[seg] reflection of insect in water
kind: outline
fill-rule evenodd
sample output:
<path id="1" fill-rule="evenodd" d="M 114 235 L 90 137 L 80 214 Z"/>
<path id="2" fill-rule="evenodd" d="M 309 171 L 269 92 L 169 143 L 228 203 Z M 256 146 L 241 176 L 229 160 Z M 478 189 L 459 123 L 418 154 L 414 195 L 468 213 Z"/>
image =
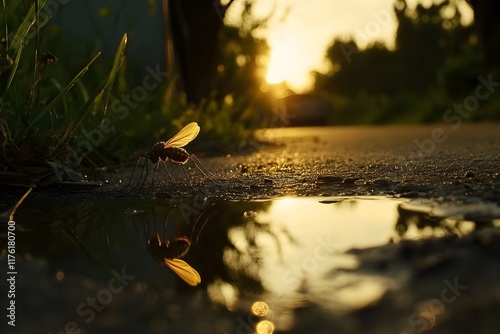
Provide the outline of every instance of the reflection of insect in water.
<path id="1" fill-rule="evenodd" d="M 140 177 L 139 182 L 142 178 L 145 166 L 146 168 L 146 174 L 141 186 L 142 187 L 148 175 L 147 160 L 150 160 L 151 162 L 156 164 L 153 170 L 152 179 L 152 185 L 154 188 L 154 182 L 155 172 L 162 161 L 171 183 L 172 179 L 165 162 L 169 161 L 174 164 L 182 165 L 181 166 L 188 182 L 191 186 L 188 175 L 184 166 L 190 159 L 197 168 L 207 177 L 211 179 L 216 177 L 206 169 L 206 168 L 196 156 L 187 152 L 183 147 L 195 139 L 200 131 L 200 128 L 196 122 L 192 122 L 183 127 L 179 132 L 166 142 L 161 141 L 154 144 L 145 157 L 139 157 L 128 183 L 125 188 L 131 184 L 132 179 L 140 160 L 144 160 Z"/>
<path id="2" fill-rule="evenodd" d="M 149 224 L 142 221 L 147 242 L 146 247 L 154 260 L 158 263 L 167 266 L 182 279 L 191 286 L 195 286 L 201 283 L 201 278 L 198 272 L 182 259 L 190 249 L 195 231 L 200 220 L 201 213 L 194 224 L 189 237 L 182 232 L 184 221 L 182 222 L 176 235 L 170 241 L 166 236 L 168 216 L 163 227 L 164 232 L 162 237 L 158 232 L 155 225 L 154 237 L 150 237 Z M 196 242 L 204 226 L 210 217 L 209 216 L 196 232 L 196 239 L 193 241 Z M 136 226 L 137 231 L 140 236 L 139 231 Z"/>
<path id="3" fill-rule="evenodd" d="M 180 236 L 176 237 L 171 240 L 162 240 L 158 234 L 156 234 L 156 238 L 151 238 L 148 242 L 147 246 L 152 256 L 158 263 L 166 265 L 188 284 L 192 286 L 195 286 L 201 283 L 201 278 L 198 272 L 185 261 L 180 259 L 182 257 L 188 252 L 191 244 L 190 240 L 184 236 Z"/>

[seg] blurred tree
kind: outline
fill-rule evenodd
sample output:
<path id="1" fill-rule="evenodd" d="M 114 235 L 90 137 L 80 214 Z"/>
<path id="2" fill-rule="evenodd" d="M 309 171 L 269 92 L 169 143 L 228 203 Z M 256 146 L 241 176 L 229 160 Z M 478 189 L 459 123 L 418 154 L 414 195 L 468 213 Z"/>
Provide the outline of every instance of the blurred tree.
<path id="1" fill-rule="evenodd" d="M 206 131 L 214 131 L 222 134 L 225 142 L 229 144 L 234 144 L 235 132 L 240 136 L 244 136 L 247 129 L 260 127 L 269 123 L 273 102 L 271 92 L 262 92 L 261 87 L 265 79 L 268 48 L 266 41 L 258 37 L 257 32 L 265 28 L 268 17 L 257 18 L 252 14 L 253 0 L 244 0 L 238 16 L 239 20 L 231 25 L 223 25 L 220 29 L 217 36 L 217 44 L 213 44 L 213 59 L 215 72 L 211 67 L 209 76 L 203 81 L 198 83 L 203 90 L 198 96 L 196 100 L 187 100 L 191 105 L 188 112 L 182 112 L 175 121 L 180 124 L 196 119 Z M 193 73 L 193 78 L 199 81 L 197 73 Z M 199 58 L 203 58 L 203 55 L 195 55 Z M 229 136 L 233 131 L 233 137 Z"/>
<path id="2" fill-rule="evenodd" d="M 476 30 L 482 47 L 485 53 L 485 57 L 490 65 L 500 66 L 500 2 L 493 0 L 467 0 L 472 7 L 474 12 L 474 18 Z"/>
<path id="3" fill-rule="evenodd" d="M 251 105 L 255 108 L 263 107 L 262 104 L 269 104 L 261 90 L 261 86 L 265 79 L 265 61 L 269 48 L 266 41 L 254 36 L 256 30 L 265 26 L 267 18 L 261 19 L 255 19 L 252 13 L 253 3 L 247 0 L 244 4 L 244 8 L 241 15 L 241 24 L 238 26 L 226 26 L 220 31 L 219 38 L 220 43 L 217 52 L 217 74 L 215 80 L 215 84 L 214 97 L 219 101 L 226 99 L 232 100 L 239 99 L 238 103 Z"/>
<path id="4" fill-rule="evenodd" d="M 325 75 L 316 73 L 316 81 L 315 86 L 317 90 L 329 90 L 339 94 L 354 95 L 360 91 L 364 91 L 370 93 L 380 93 L 393 91 L 399 85 L 395 85 L 391 80 L 384 79 L 390 76 L 393 71 L 394 62 L 392 61 L 393 55 L 382 43 L 375 43 L 361 51 L 353 40 L 349 40 L 335 39 L 334 43 L 327 51 L 327 58 L 331 64 L 331 72 Z"/>
<path id="5" fill-rule="evenodd" d="M 219 0 L 163 0 L 165 29 L 167 38 L 166 42 L 167 68 L 171 69 L 175 66 L 180 74 L 182 89 L 185 93 L 188 102 L 197 104 L 209 95 L 213 87 L 217 66 L 216 55 L 217 45 L 219 45 L 218 34 L 222 27 L 225 13 L 234 0 L 230 0 L 227 4 L 223 5 Z"/>
<path id="6" fill-rule="evenodd" d="M 236 26 L 223 25 L 224 16 L 232 0 L 223 5 L 218 1 L 206 1 L 190 0 L 186 1 L 164 0 L 169 2 L 168 9 L 172 34 L 166 34 L 172 38 L 167 41 L 166 52 L 169 66 L 175 63 L 182 83 L 177 89 L 185 94 L 188 103 L 192 103 L 199 106 L 205 101 L 213 99 L 219 104 L 224 104 L 232 106 L 234 120 L 245 121 L 251 109 L 258 112 L 268 112 L 271 104 L 269 97 L 261 91 L 261 85 L 265 78 L 266 60 L 269 49 L 265 40 L 255 37 L 255 31 L 265 28 L 268 17 L 258 19 L 252 14 L 253 0 L 244 0 L 240 23 Z M 205 11 L 200 10 L 205 7 Z"/>
<path id="7" fill-rule="evenodd" d="M 464 45 L 470 43 L 469 39 L 472 33 L 471 28 L 462 26 L 460 22 L 460 13 L 456 7 L 448 1 L 432 4 L 428 8 L 419 3 L 414 10 L 409 10 L 405 0 L 396 0 L 394 10 L 398 25 L 395 40 L 395 50 L 390 50 L 382 43 L 373 43 L 362 50 L 358 49 L 355 41 L 336 39 L 327 51 L 326 57 L 331 66 L 331 71 L 324 76 L 317 74 L 316 89 L 323 90 L 329 90 L 339 93 L 353 95 L 360 91 L 365 91 L 369 93 L 392 93 L 400 91 L 425 92 L 436 85 L 439 71 L 446 63 L 446 59 L 461 53 Z M 451 16 L 443 16 L 443 11 L 448 8 L 455 13 Z"/>
<path id="8" fill-rule="evenodd" d="M 405 0 L 397 0 L 395 4 L 394 9 L 398 23 L 395 40 L 397 64 L 408 80 L 400 80 L 399 87 L 414 91 L 426 91 L 435 80 L 437 69 L 444 63 L 445 53 L 447 46 L 448 32 L 445 26 L 445 19 L 441 16 L 442 9 L 449 5 L 449 1 L 444 1 L 439 4 L 431 4 L 428 8 L 419 3 L 416 7 L 414 11 L 409 11 Z"/>
<path id="9" fill-rule="evenodd" d="M 425 6 L 418 2 L 412 10 L 405 0 L 395 0 L 394 11 L 398 26 L 396 32 L 394 49 L 389 49 L 381 42 L 375 42 L 360 50 L 354 40 L 336 38 L 326 52 L 326 58 L 331 67 L 328 73 L 315 73 L 315 90 L 329 95 L 334 99 L 333 103 L 339 111 L 335 118 L 340 119 L 371 121 L 386 121 L 392 119 L 409 119 L 427 121 L 439 118 L 441 113 L 434 113 L 448 104 L 449 99 L 456 99 L 471 93 L 477 84 L 477 76 L 483 73 L 482 60 L 472 26 L 463 26 L 456 1 L 443 1 Z M 406 117 L 405 113 L 420 111 L 421 115 Z M 415 104 L 415 100 L 421 103 L 420 110 Z M 490 30 L 487 39 L 495 32 Z M 365 116 L 367 112 L 373 113 L 370 117 Z"/>

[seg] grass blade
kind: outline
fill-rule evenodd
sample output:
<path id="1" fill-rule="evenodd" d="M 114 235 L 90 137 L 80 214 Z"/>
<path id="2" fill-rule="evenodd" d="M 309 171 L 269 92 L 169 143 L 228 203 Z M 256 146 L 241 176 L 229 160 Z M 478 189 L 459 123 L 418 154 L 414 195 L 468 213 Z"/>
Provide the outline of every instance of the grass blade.
<path id="1" fill-rule="evenodd" d="M 127 34 L 124 34 L 121 41 L 115 54 L 114 62 L 107 80 L 105 90 L 102 96 L 104 99 L 104 103 L 103 114 L 105 115 L 107 110 L 112 88 L 118 72 L 123 62 L 125 49 L 127 44 Z"/>
<path id="2" fill-rule="evenodd" d="M 6 5 L 4 0 L 4 7 L 5 13 L 4 17 L 5 21 L 7 17 L 10 17 L 15 10 L 22 2 L 22 0 L 9 0 Z"/>
<path id="3" fill-rule="evenodd" d="M 36 117 L 33 122 L 33 124 L 34 124 L 42 119 L 41 118 L 47 114 L 65 93 L 66 94 L 73 86 L 88 70 L 90 66 L 101 54 L 100 52 L 77 74 L 64 88 Z"/>
<path id="4" fill-rule="evenodd" d="M 80 108 L 77 112 L 72 122 L 68 126 L 64 134 L 59 141 L 59 142 L 53 152 L 57 152 L 62 145 L 66 144 L 68 140 L 72 137 L 73 132 L 83 119 L 85 115 L 90 109 L 91 106 L 99 95 L 101 94 L 106 86 L 106 81 L 103 81 L 96 90 L 92 93 L 84 104 Z"/>
<path id="5" fill-rule="evenodd" d="M 15 59 L 9 78 L 7 82 L 6 87 L 3 91 L 3 96 L 4 96 L 13 80 L 16 73 L 24 46 L 23 42 L 28 33 L 35 22 L 35 4 L 33 4 L 24 19 L 22 23 L 18 28 L 16 33 L 12 41 L 7 41 L 10 42 L 8 46 L 10 50 L 14 50 L 16 55 Z M 21 1 L 12 1 L 7 4 L 6 13 L 4 14 L 8 15 L 13 12 L 18 5 L 20 5 Z M 44 6 L 47 0 L 46 0 L 41 3 L 40 9 Z"/>
<path id="6" fill-rule="evenodd" d="M 107 80 L 102 82 L 96 90 L 89 96 L 84 105 L 82 105 L 76 114 L 73 120 L 69 125 L 61 138 L 54 151 L 55 153 L 61 146 L 65 145 L 72 136 L 74 131 L 81 122 L 85 116 L 90 110 L 92 105 L 95 102 L 98 106 L 104 98 L 105 103 L 104 112 L 105 115 L 112 88 L 118 72 L 123 62 L 127 41 L 127 34 L 124 35 L 115 54 L 114 62 L 109 74 Z"/>
<path id="7" fill-rule="evenodd" d="M 9 88 L 9 87 L 11 84 L 17 71 L 17 70 L 20 60 L 21 55 L 24 47 L 22 45 L 18 48 L 17 53 L 14 62 L 12 66 L 11 72 L 9 76 L 8 80 L 4 89 L 2 98 L 4 97 Z"/>
<path id="8" fill-rule="evenodd" d="M 35 3 L 30 8 L 22 23 L 19 27 L 13 39 L 10 43 L 9 48 L 17 52 L 18 48 L 20 48 L 22 44 L 29 32 L 35 22 L 35 18 L 36 14 L 35 9 Z M 40 8 L 44 8 L 43 7 L 48 0 L 45 0 L 40 4 Z"/>

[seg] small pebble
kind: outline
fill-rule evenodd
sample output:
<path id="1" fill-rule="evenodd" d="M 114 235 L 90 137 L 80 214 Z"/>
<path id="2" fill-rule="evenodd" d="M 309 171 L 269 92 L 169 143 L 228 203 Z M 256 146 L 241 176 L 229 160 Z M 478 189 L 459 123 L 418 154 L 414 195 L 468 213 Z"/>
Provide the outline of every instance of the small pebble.
<path id="1" fill-rule="evenodd" d="M 467 171 L 464 176 L 464 177 L 469 178 L 474 178 L 475 176 L 475 174 L 473 172 L 469 171 Z"/>

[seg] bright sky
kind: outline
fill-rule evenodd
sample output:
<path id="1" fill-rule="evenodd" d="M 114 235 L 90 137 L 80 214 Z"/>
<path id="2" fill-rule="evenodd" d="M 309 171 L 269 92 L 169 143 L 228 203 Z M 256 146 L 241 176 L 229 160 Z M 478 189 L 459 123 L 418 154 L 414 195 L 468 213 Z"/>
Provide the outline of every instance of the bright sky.
<path id="1" fill-rule="evenodd" d="M 325 70 L 324 60 L 327 47 L 335 36 L 353 36 L 361 48 L 373 40 L 382 40 L 392 47 L 396 26 L 393 10 L 394 0 L 352 0 L 348 1 L 328 0 L 255 0 L 254 13 L 256 17 L 264 17 L 273 12 L 271 19 L 266 30 L 263 34 L 271 48 L 270 61 L 266 80 L 271 83 L 278 83 L 285 80 L 290 87 L 298 92 L 306 90 L 311 86 L 311 70 Z M 237 0 L 228 13 L 230 22 L 234 20 L 241 11 L 242 0 Z M 472 13 L 465 1 L 459 1 L 459 6 L 466 22 L 471 20 Z M 408 4 L 412 9 L 418 0 L 407 0 Z M 432 0 L 423 0 L 424 4 L 432 3 Z"/>

